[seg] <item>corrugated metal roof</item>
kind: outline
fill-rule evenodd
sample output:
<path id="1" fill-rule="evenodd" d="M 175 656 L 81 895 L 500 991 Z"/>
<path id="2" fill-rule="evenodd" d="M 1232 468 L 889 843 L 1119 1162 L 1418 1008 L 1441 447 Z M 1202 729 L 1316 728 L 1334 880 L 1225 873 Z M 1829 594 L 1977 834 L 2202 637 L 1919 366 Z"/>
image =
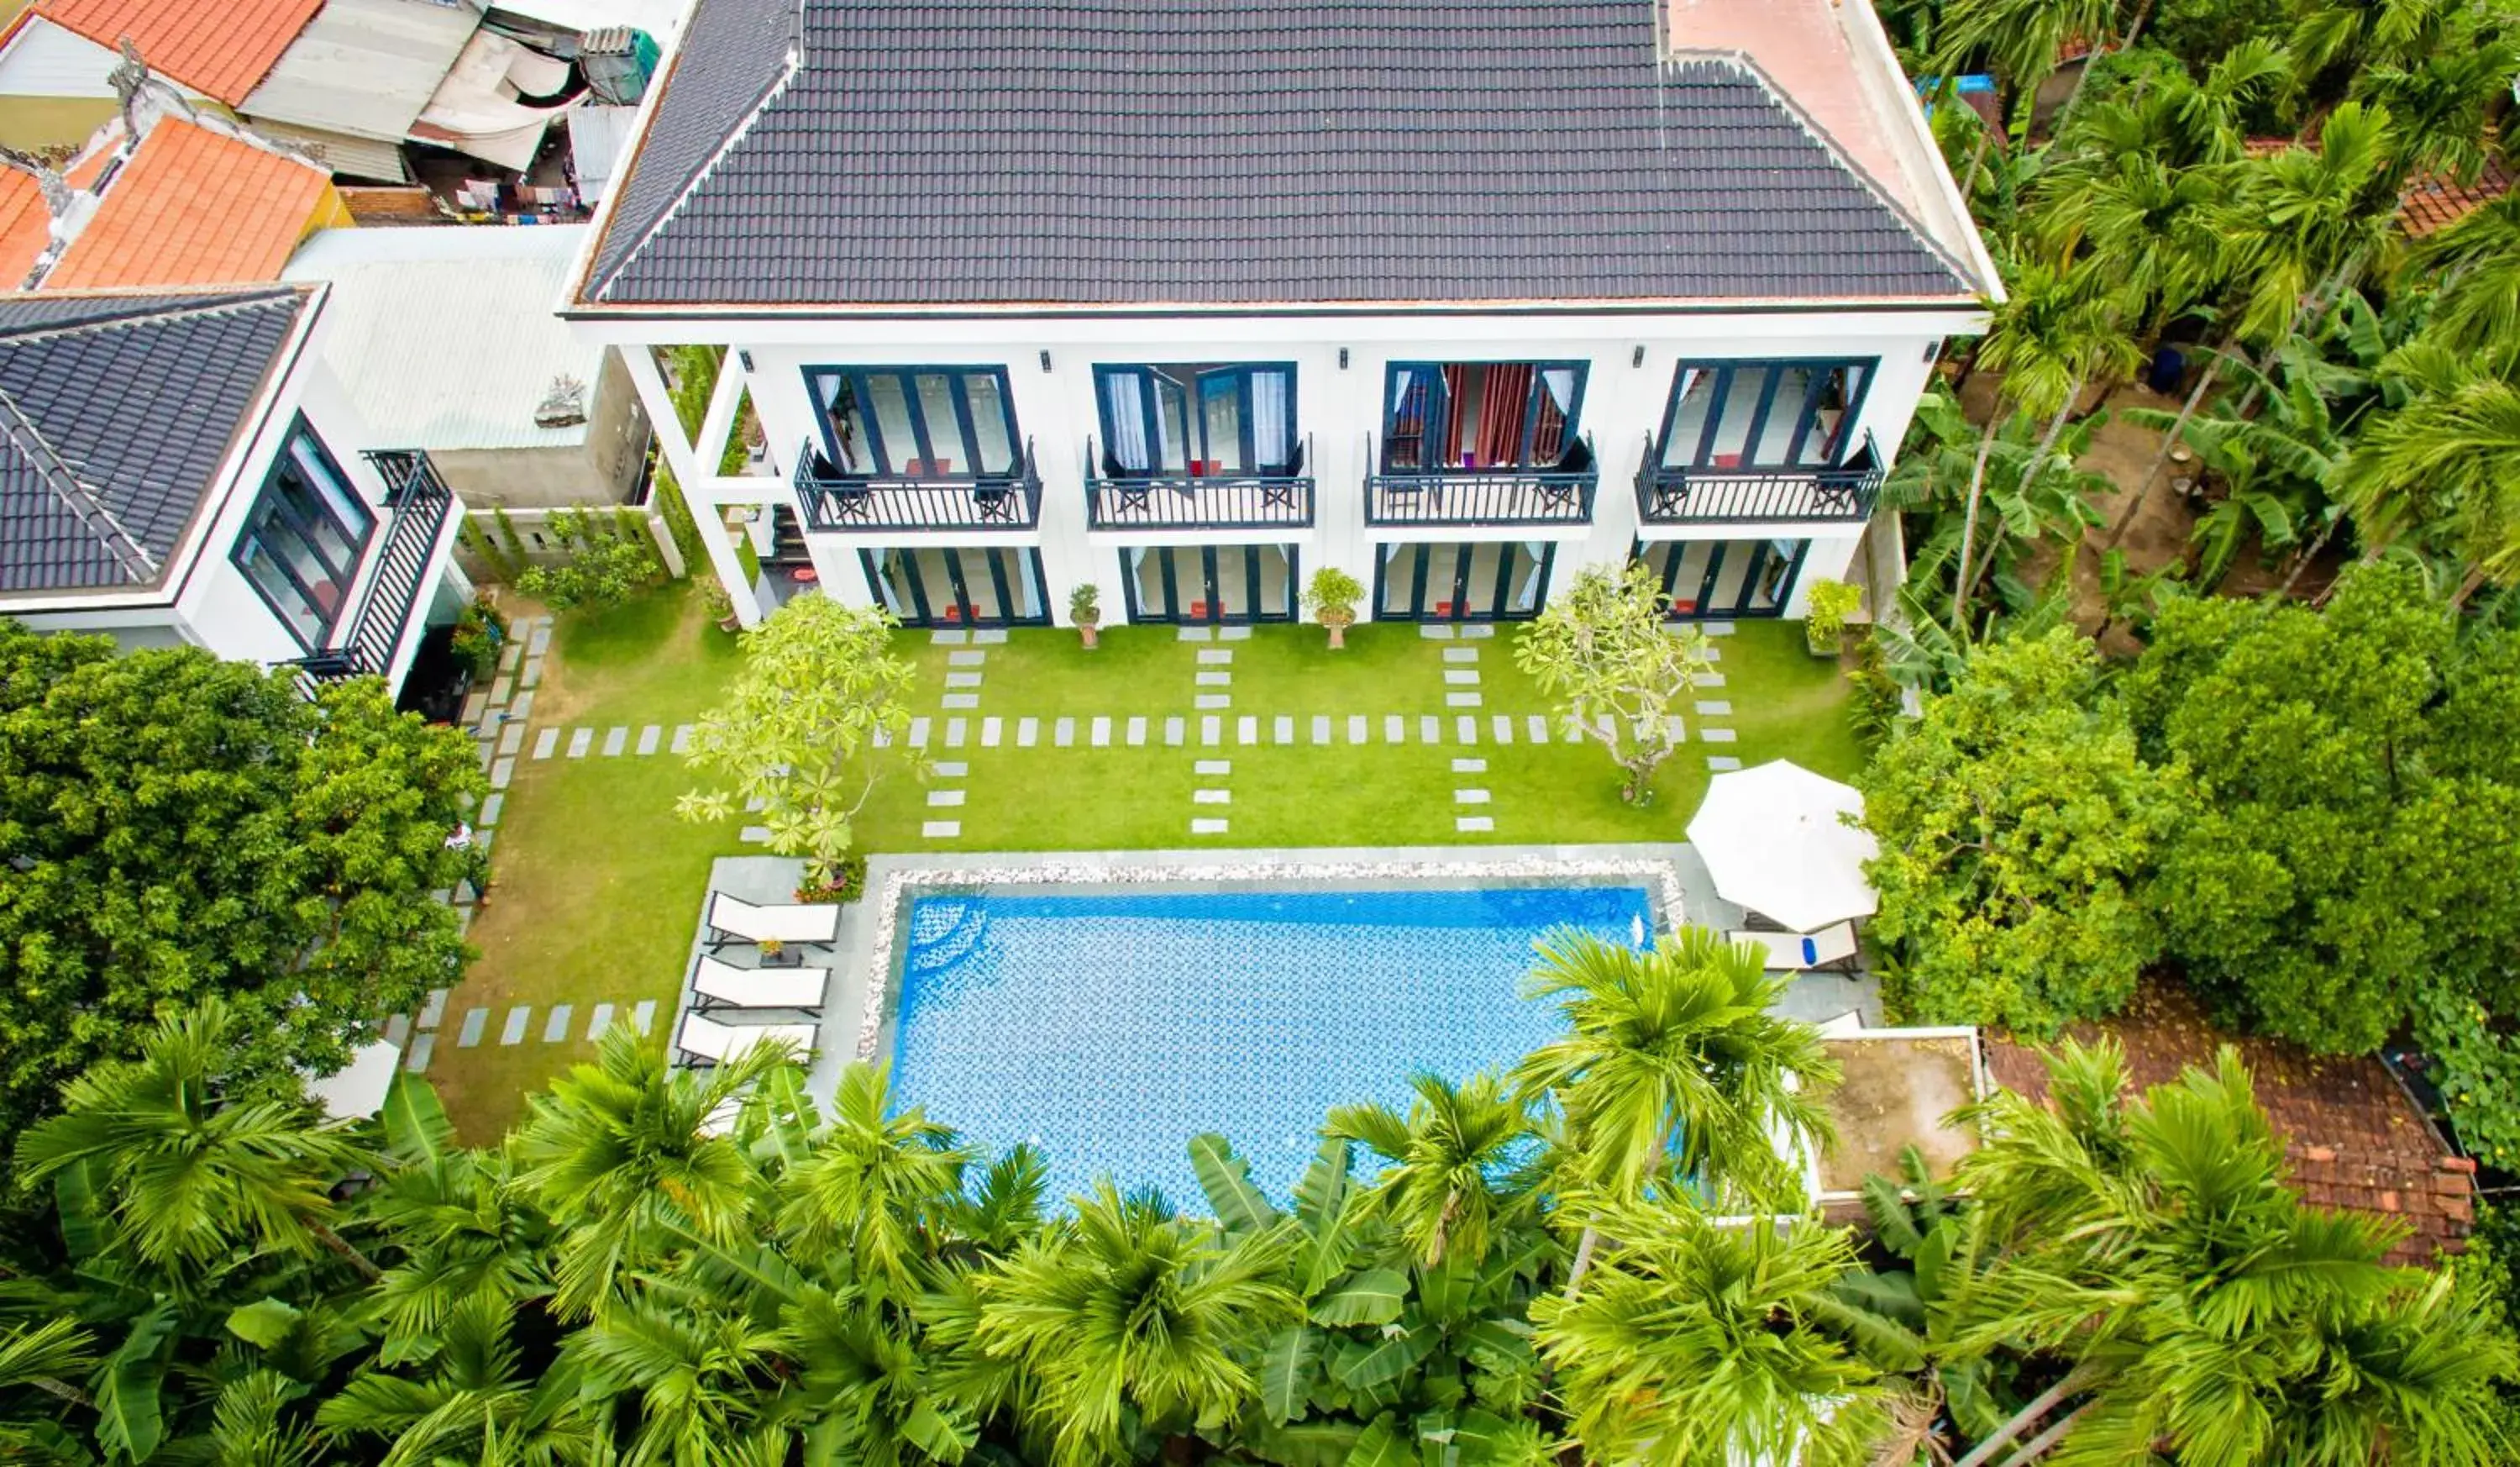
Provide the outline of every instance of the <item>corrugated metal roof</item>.
<path id="1" fill-rule="evenodd" d="M 159 576 L 280 358 L 306 297 L 298 290 L 267 287 L 252 291 L 156 296 L 0 295 L 0 592 L 36 592 L 150 584 Z"/>
<path id="2" fill-rule="evenodd" d="M 587 225 L 458 228 L 361 228 L 325 231 L 304 245 L 283 274 L 288 280 L 332 282 L 325 359 L 382 441 L 436 450 L 562 447 L 584 442 L 585 426 L 547 430 L 534 424 L 533 412 L 559 375 L 583 382 L 591 405 L 604 348 L 580 344 L 554 313 Z"/>
<path id="3" fill-rule="evenodd" d="M 339 179 L 358 179 L 392 184 L 408 183 L 411 176 L 399 143 L 279 121 L 266 117 L 248 116 L 244 119 L 253 131 L 270 140 L 301 150 Z"/>
<path id="4" fill-rule="evenodd" d="M 398 143 L 407 133 L 481 22 L 481 13 L 471 5 L 430 3 L 427 0 L 329 0 L 281 56 L 243 104 L 244 113 L 301 125 Z"/>
<path id="5" fill-rule="evenodd" d="M 801 65 L 783 82 L 790 0 L 700 0 L 589 278 L 588 298 L 605 303 L 1264 303 L 1567 299 L 1973 298 L 1964 271 L 1754 67 L 1732 56 L 1665 57 L 1657 43 L 1658 0 L 1012 0 L 948 7 L 898 0 L 803 0 Z"/>

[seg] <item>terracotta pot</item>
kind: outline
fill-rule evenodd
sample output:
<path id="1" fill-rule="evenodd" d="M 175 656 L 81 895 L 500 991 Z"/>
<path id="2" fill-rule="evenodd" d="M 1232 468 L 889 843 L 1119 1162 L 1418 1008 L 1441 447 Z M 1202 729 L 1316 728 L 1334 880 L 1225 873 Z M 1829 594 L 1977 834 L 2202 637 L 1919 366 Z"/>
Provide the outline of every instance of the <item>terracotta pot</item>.
<path id="1" fill-rule="evenodd" d="M 1081 635 L 1082 645 L 1085 650 L 1095 650 L 1099 644 L 1099 622 L 1081 621 L 1075 624 Z"/>
<path id="2" fill-rule="evenodd" d="M 1326 617 L 1321 619 L 1328 632 L 1329 650 L 1341 650 L 1344 646 L 1344 633 L 1353 620 L 1352 617 Z"/>

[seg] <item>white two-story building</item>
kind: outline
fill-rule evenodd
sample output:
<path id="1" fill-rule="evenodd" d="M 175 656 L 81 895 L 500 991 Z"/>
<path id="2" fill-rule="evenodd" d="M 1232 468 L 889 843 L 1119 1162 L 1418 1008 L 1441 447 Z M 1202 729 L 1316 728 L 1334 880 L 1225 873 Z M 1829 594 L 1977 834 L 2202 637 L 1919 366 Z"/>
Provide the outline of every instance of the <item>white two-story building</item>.
<path id="1" fill-rule="evenodd" d="M 1011 0 L 968 6 L 879 0 L 699 0 L 562 308 L 584 335 L 625 348 L 670 465 L 704 521 L 740 506 L 767 572 L 749 585 L 724 536 L 708 546 L 746 621 L 803 584 L 928 625 L 1050 623 L 1080 582 L 1099 586 L 1106 621 L 1286 620 L 1314 568 L 1341 566 L 1370 587 L 1374 619 L 1479 620 L 1531 617 L 1578 567 L 1643 560 L 1685 619 L 1796 616 L 1814 579 L 1850 576 L 1885 471 L 1945 339 L 1980 330 L 1999 284 L 1868 0 Z M 726 364 L 698 436 L 682 433 L 651 347 L 723 347 Z M 746 402 L 765 439 L 751 473 L 718 473 Z"/>
<path id="2" fill-rule="evenodd" d="M 36 293 L 0 296 L 0 613 L 42 630 L 108 632 L 127 646 L 200 645 L 221 657 L 298 666 L 315 679 L 374 673 L 400 690 L 430 621 L 452 621 L 471 592 L 450 559 L 461 512 L 424 453 L 379 445 L 320 359 L 325 288 L 270 285 L 152 291 Z"/>

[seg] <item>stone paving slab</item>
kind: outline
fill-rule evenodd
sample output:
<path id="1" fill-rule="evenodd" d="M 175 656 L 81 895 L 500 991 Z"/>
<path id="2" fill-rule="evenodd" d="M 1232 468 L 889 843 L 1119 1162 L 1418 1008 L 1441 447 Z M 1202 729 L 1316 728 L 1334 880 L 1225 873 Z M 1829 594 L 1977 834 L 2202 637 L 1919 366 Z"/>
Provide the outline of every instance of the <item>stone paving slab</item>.
<path id="1" fill-rule="evenodd" d="M 1230 671 L 1200 671 L 1194 674 L 1194 685 L 1201 687 L 1231 687 L 1234 678 Z"/>
<path id="2" fill-rule="evenodd" d="M 983 686 L 983 674 L 973 671 L 956 671 L 945 674 L 944 686 L 950 689 L 975 689 Z"/>
<path id="3" fill-rule="evenodd" d="M 489 704 L 487 689 L 469 694 L 462 708 L 459 721 L 468 726 L 477 725 Z"/>
<path id="4" fill-rule="evenodd" d="M 1707 662 L 1720 662 L 1722 658 L 1722 650 L 1719 646 L 1709 645 L 1702 649 L 1703 656 Z"/>
<path id="5" fill-rule="evenodd" d="M 961 826 L 958 821 L 943 820 L 923 822 L 922 828 L 922 839 L 951 839 L 960 837 Z"/>
<path id="6" fill-rule="evenodd" d="M 1253 715 L 1243 715 L 1238 719 L 1238 741 L 1243 745 L 1253 745 L 1259 743 L 1259 719 Z"/>
<path id="7" fill-rule="evenodd" d="M 1187 719 L 1181 716 L 1167 716 L 1164 725 L 1164 741 L 1168 747 L 1180 747 L 1185 744 L 1187 735 Z"/>
<path id="8" fill-rule="evenodd" d="M 968 732 L 968 720 L 959 717 L 953 717 L 945 720 L 943 747 L 950 749 L 960 749 L 966 746 Z"/>
<path id="9" fill-rule="evenodd" d="M 505 790 L 512 781 L 516 760 L 513 756 L 495 760 L 489 773 L 489 784 L 492 790 Z"/>
<path id="10" fill-rule="evenodd" d="M 1515 722 L 1511 714 L 1498 713 L 1493 716 L 1491 723 L 1491 736 L 1494 741 L 1501 744 L 1510 744 L 1514 741 Z"/>
<path id="11" fill-rule="evenodd" d="M 1730 744 L 1737 741 L 1737 733 L 1734 729 L 1700 726 L 1699 736 L 1700 742 L 1711 743 Z"/>
<path id="12" fill-rule="evenodd" d="M 947 693 L 940 700 L 942 708 L 948 711 L 968 711 L 976 710 L 979 706 L 979 698 L 976 694 L 967 693 Z"/>
<path id="13" fill-rule="evenodd" d="M 1486 804 L 1491 802 L 1491 791 L 1479 788 L 1464 788 L 1454 791 L 1455 802 L 1459 804 Z"/>
<path id="14" fill-rule="evenodd" d="M 1453 774 L 1485 773 L 1488 767 L 1486 759 L 1471 757 L 1455 757 L 1450 762 L 1450 769 Z"/>
<path id="15" fill-rule="evenodd" d="M 1386 715 L 1384 720 L 1383 737 L 1386 744 L 1403 744 L 1407 742 L 1407 722 L 1403 715 Z"/>
<path id="16" fill-rule="evenodd" d="M 1075 735 L 1075 721 L 1073 717 L 1063 716 L 1055 720 L 1053 741 L 1056 748 L 1068 748 L 1073 746 Z"/>
<path id="17" fill-rule="evenodd" d="M 1248 641 L 1252 635 L 1252 628 L 1248 625 L 1231 625 L 1220 627 L 1218 631 L 1219 640 L 1227 642 Z"/>
<path id="18" fill-rule="evenodd" d="M 1098 715 L 1092 718 L 1089 728 L 1089 742 L 1091 747 L 1105 748 L 1110 747 L 1112 732 L 1112 721 L 1110 717 Z"/>
<path id="19" fill-rule="evenodd" d="M 634 1006 L 632 1022 L 637 1032 L 644 1036 L 651 1032 L 656 1008 L 655 1000 L 641 1000 Z"/>
<path id="20" fill-rule="evenodd" d="M 388 1017 L 384 1023 L 382 1036 L 387 1042 L 400 1046 L 406 1043 L 414 1029 L 409 1015 L 395 1014 Z"/>
<path id="21" fill-rule="evenodd" d="M 1223 819 L 1209 818 L 1195 818 L 1191 821 L 1191 832 L 1194 835 L 1222 835 L 1228 832 L 1229 822 Z"/>
<path id="22" fill-rule="evenodd" d="M 1273 723 L 1273 742 L 1280 745 L 1287 745 L 1295 743 L 1295 721 L 1292 715 L 1275 715 Z"/>
<path id="23" fill-rule="evenodd" d="M 925 802 L 930 807 L 947 807 L 964 805 L 968 792 L 960 789 L 951 790 L 932 790 L 927 793 Z"/>
<path id="24" fill-rule="evenodd" d="M 599 1041 L 609 1028 L 615 1014 L 615 1005 L 609 1001 L 595 1004 L 591 1012 L 586 1036 L 589 1042 Z"/>
<path id="25" fill-rule="evenodd" d="M 416 1018 L 416 1027 L 425 1031 L 437 1029 L 441 1025 L 449 991 L 443 987 L 429 990 Z"/>
<path id="26" fill-rule="evenodd" d="M 1481 650 L 1475 647 L 1455 647 L 1444 649 L 1441 654 L 1442 661 L 1448 664 L 1475 664 L 1479 659 Z"/>
<path id="27" fill-rule="evenodd" d="M 1691 681 L 1696 688 L 1705 689 L 1724 688 L 1727 682 L 1725 674 L 1717 672 L 1701 672 L 1693 675 Z"/>
<path id="28" fill-rule="evenodd" d="M 931 772 L 940 778 L 967 778 L 970 770 L 968 762 L 959 760 L 942 760 L 934 762 L 931 766 Z"/>
<path id="29" fill-rule="evenodd" d="M 523 649 L 520 643 L 510 638 L 503 648 L 497 663 L 497 672 L 503 674 L 514 672 L 518 668 L 523 654 Z"/>
<path id="30" fill-rule="evenodd" d="M 538 656 L 528 658 L 523 665 L 519 674 L 519 688 L 532 689 L 538 686 L 543 673 L 545 659 Z"/>
<path id="31" fill-rule="evenodd" d="M 511 1009 L 506 1018 L 500 1039 L 502 1046 L 514 1046 L 523 1041 L 531 1012 L 530 1006 L 518 1006 Z"/>
<path id="32" fill-rule="evenodd" d="M 676 726 L 669 744 L 669 752 L 676 755 L 682 755 L 688 753 L 692 745 L 696 731 L 696 726 L 692 724 L 681 724 Z"/>
<path id="33" fill-rule="evenodd" d="M 1455 629 L 1451 624 L 1433 623 L 1420 623 L 1418 629 L 1419 634 L 1423 639 L 1449 641 L 1455 639 Z"/>
<path id="34" fill-rule="evenodd" d="M 549 619 L 537 619 L 528 638 L 526 652 L 527 658 L 539 658 L 548 652 L 552 635 L 552 626 Z"/>
<path id="35" fill-rule="evenodd" d="M 1177 640 L 1186 643 L 1205 643 L 1213 641 L 1213 628 L 1205 626 L 1182 626 L 1177 628 Z"/>
<path id="36" fill-rule="evenodd" d="M 1527 715 L 1526 730 L 1529 741 L 1536 744 L 1547 744 L 1550 740 L 1550 721 L 1546 715 L 1538 714 Z"/>
<path id="37" fill-rule="evenodd" d="M 1448 686 L 1460 687 L 1464 686 L 1475 687 L 1481 683 L 1481 674 L 1475 670 L 1450 669 L 1443 673 L 1444 683 Z"/>
<path id="38" fill-rule="evenodd" d="M 1347 742 L 1352 746 L 1362 746 L 1370 741 L 1370 718 L 1365 714 L 1351 714 L 1347 720 Z"/>
<path id="39" fill-rule="evenodd" d="M 1462 816 L 1456 819 L 1457 833 L 1492 833 L 1495 828 L 1493 817 L 1485 816 Z"/>
<path id="40" fill-rule="evenodd" d="M 1199 804 L 1226 804 L 1231 802 L 1231 791 L 1222 789 L 1198 789 L 1193 791 L 1193 802 Z"/>
<path id="41" fill-rule="evenodd" d="M 636 748 L 637 755 L 644 756 L 655 754 L 663 739 L 665 731 L 661 725 L 650 725 L 643 728 L 640 734 Z"/>
<path id="42" fill-rule="evenodd" d="M 503 756 L 514 756 L 521 751 L 527 729 L 519 722 L 510 722 L 502 731 L 497 744 L 498 753 Z"/>
<path id="43" fill-rule="evenodd" d="M 1467 623 L 1460 627 L 1460 636 L 1466 640 L 1480 640 L 1493 639 L 1496 634 L 1496 629 L 1492 624 L 1476 623 Z"/>
<path id="44" fill-rule="evenodd" d="M 1694 711 L 1701 716 L 1730 716 L 1732 711 L 1732 703 L 1724 700 L 1702 700 L 1694 702 Z"/>
<path id="45" fill-rule="evenodd" d="M 406 1051 L 403 1060 L 403 1068 L 407 1073 L 420 1074 L 426 1071 L 432 1057 L 436 1035 L 432 1033 L 423 1033 L 415 1038 Z"/>
<path id="46" fill-rule="evenodd" d="M 1196 663 L 1205 665 L 1223 665 L 1233 664 L 1236 655 L 1232 649 L 1212 648 L 1199 651 L 1196 655 Z"/>
<path id="47" fill-rule="evenodd" d="M 1027 716 L 1019 718 L 1016 727 L 1016 748 L 1026 749 L 1037 747 L 1040 725 L 1038 717 Z"/>
<path id="48" fill-rule="evenodd" d="M 1128 718 L 1125 730 L 1125 742 L 1132 747 L 1142 747 L 1148 742 L 1148 718 L 1142 716 L 1133 716 Z"/>
<path id="49" fill-rule="evenodd" d="M 1227 709 L 1233 705 L 1230 695 L 1213 694 L 1194 695 L 1193 704 L 1195 709 L 1202 711 Z"/>
<path id="50" fill-rule="evenodd" d="M 894 739 L 888 728 L 878 725 L 873 731 L 872 737 L 875 747 L 878 749 L 888 749 L 893 747 Z"/>
<path id="51" fill-rule="evenodd" d="M 1465 746 L 1476 745 L 1478 735 L 1478 721 L 1474 716 L 1462 715 L 1456 720 L 1456 737 L 1458 742 Z"/>
<path id="52" fill-rule="evenodd" d="M 594 730 L 590 728 L 579 728 L 572 731 L 566 751 L 566 756 L 572 758 L 581 758 L 587 756 L 593 744 Z"/>
<path id="53" fill-rule="evenodd" d="M 913 749 L 924 749 L 929 744 L 932 726 L 929 717 L 918 716 L 911 719 L 908 728 L 908 741 Z"/>
<path id="54" fill-rule="evenodd" d="M 542 1032 L 542 1041 L 546 1043 L 562 1042 L 567 1039 L 573 1016 L 573 1004 L 562 1003 L 554 1006 L 549 1010 Z"/>
<path id="55" fill-rule="evenodd" d="M 1686 738 L 1686 725 L 1682 715 L 1666 715 L 1665 724 L 1665 733 L 1667 738 L 1674 743 L 1684 742 Z"/>
<path id="56" fill-rule="evenodd" d="M 965 650 L 950 653 L 947 662 L 947 665 L 954 668 L 976 667 L 984 665 L 987 655 L 984 651 Z"/>
<path id="57" fill-rule="evenodd" d="M 1474 692 L 1466 693 L 1451 693 L 1446 695 L 1446 707 L 1453 709 L 1478 708 L 1483 706 L 1483 696 Z"/>
<path id="58" fill-rule="evenodd" d="M 1317 746 L 1329 745 L 1332 741 L 1332 724 L 1329 715 L 1314 715 L 1311 721 L 1311 743 Z"/>
<path id="59" fill-rule="evenodd" d="M 755 845 L 767 845 L 773 837 L 768 827 L 761 825 L 745 825 L 739 831 L 739 840 L 744 843 Z"/>
<path id="60" fill-rule="evenodd" d="M 1420 742 L 1431 745 L 1439 743 L 1442 737 L 1440 717 L 1432 714 L 1424 714 L 1419 717 L 1418 725 Z"/>
<path id="61" fill-rule="evenodd" d="M 475 833 L 476 839 L 476 847 L 484 855 L 488 853 L 498 834 L 495 829 L 477 829 Z"/>
<path id="62" fill-rule="evenodd" d="M 522 723 L 529 719 L 536 694 L 530 691 L 520 691 L 514 698 L 507 711 L 507 717 L 514 722 Z"/>
<path id="63" fill-rule="evenodd" d="M 1709 637 L 1718 637 L 1734 635 L 1736 628 L 1734 622 L 1728 620 L 1713 620 L 1700 623 L 1702 629 Z"/>
<path id="64" fill-rule="evenodd" d="M 980 728 L 980 746 L 984 748 L 997 748 L 1002 746 L 1004 721 L 1001 716 L 993 715 L 982 718 Z"/>
<path id="65" fill-rule="evenodd" d="M 477 825 L 485 827 L 497 825 L 503 813 L 505 796 L 504 792 L 490 794 L 484 801 L 474 821 Z"/>
<path id="66" fill-rule="evenodd" d="M 1708 756 L 1706 762 L 1711 772 L 1726 772 L 1739 770 L 1742 766 L 1742 762 L 1738 757 L 1727 756 Z"/>
<path id="67" fill-rule="evenodd" d="M 1211 747 L 1222 743 L 1223 720 L 1221 716 L 1211 714 L 1201 717 L 1201 742 Z"/>
<path id="68" fill-rule="evenodd" d="M 604 756 L 621 756 L 628 746 L 630 731 L 627 726 L 616 726 L 607 731 L 602 751 Z"/>
<path id="69" fill-rule="evenodd" d="M 557 750 L 560 733 L 559 729 L 547 728 L 539 732 L 530 756 L 534 759 L 539 760 L 551 758 Z"/>
<path id="70" fill-rule="evenodd" d="M 968 630 L 957 629 L 940 629 L 931 632 L 931 644 L 939 646 L 965 646 L 971 640 Z"/>
<path id="71" fill-rule="evenodd" d="M 1009 632 L 1004 628 L 980 628 L 973 631 L 971 635 L 971 643 L 975 646 L 1005 645 L 1009 640 Z"/>
<path id="72" fill-rule="evenodd" d="M 490 1011 L 485 1007 L 474 1007 L 467 1011 L 458 1032 L 457 1045 L 464 1048 L 474 1047 L 478 1045 L 486 1029 Z"/>
<path id="73" fill-rule="evenodd" d="M 1231 775 L 1232 769 L 1231 760 L 1196 760 L 1194 764 L 1194 773 L 1202 777 L 1214 777 Z"/>

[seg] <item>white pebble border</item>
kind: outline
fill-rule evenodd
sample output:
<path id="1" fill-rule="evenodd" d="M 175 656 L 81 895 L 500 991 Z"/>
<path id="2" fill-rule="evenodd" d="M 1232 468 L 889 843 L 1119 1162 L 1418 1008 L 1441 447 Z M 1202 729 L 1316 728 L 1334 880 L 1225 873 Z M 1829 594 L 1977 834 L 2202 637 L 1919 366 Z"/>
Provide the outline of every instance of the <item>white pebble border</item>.
<path id="1" fill-rule="evenodd" d="M 1681 882 L 1674 863 L 1664 859 L 1583 859 L 1549 857 L 1512 857 L 1433 861 L 1341 862 L 1264 861 L 1157 866 L 1114 866 L 1049 863 L 1011 867 L 904 869 L 886 875 L 876 907 L 865 1000 L 855 1051 L 859 1059 L 874 1059 L 884 1023 L 899 920 L 913 888 L 968 889 L 976 887 L 1087 885 L 1094 886 L 1218 882 L 1273 883 L 1364 880 L 1428 880 L 1619 877 L 1642 878 L 1659 888 L 1659 932 L 1669 932 L 1684 924 Z"/>

